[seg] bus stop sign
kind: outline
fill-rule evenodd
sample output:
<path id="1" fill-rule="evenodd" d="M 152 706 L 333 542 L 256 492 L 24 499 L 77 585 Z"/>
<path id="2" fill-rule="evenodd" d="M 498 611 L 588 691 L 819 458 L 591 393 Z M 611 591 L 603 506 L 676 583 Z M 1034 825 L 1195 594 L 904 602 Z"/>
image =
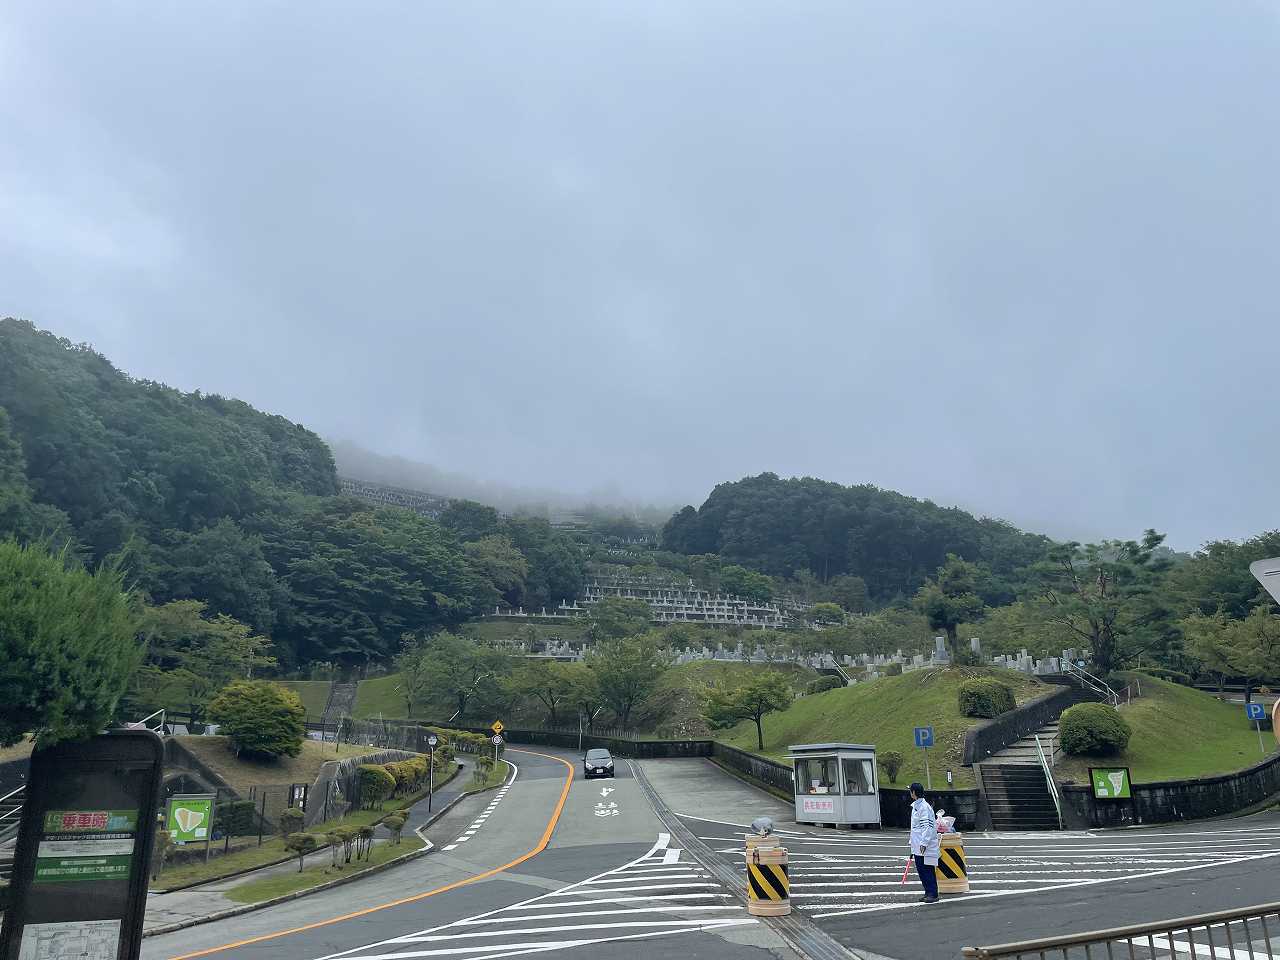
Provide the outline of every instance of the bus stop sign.
<path id="1" fill-rule="evenodd" d="M 0 960 L 60 960 L 71 957 L 87 960 L 137 960 L 140 952 L 149 864 L 162 776 L 162 740 L 151 730 L 130 730 L 107 733 L 79 743 L 63 743 L 33 752 L 21 825 L 16 844 L 9 906 L 0 940 Z"/>

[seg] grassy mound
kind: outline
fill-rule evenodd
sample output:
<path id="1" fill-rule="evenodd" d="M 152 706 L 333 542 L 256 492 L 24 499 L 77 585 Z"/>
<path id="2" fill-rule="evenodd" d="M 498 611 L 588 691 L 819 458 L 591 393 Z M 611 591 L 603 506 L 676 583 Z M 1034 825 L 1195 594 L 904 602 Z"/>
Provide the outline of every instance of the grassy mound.
<path id="1" fill-rule="evenodd" d="M 1058 778 L 1087 784 L 1089 766 L 1129 766 L 1133 782 L 1148 782 L 1209 776 L 1243 769 L 1276 752 L 1275 738 L 1264 731 L 1265 753 L 1259 750 L 1257 733 L 1246 719 L 1242 705 L 1224 703 L 1208 693 L 1143 675 L 1139 676 L 1144 696 L 1121 708 L 1120 713 L 1133 731 L 1127 747 L 1121 754 L 1104 758 L 1069 757 L 1059 762 L 1056 771 Z"/>
<path id="2" fill-rule="evenodd" d="M 896 784 L 903 787 L 914 780 L 925 781 L 923 751 L 914 746 L 913 727 L 933 726 L 937 746 L 928 751 L 934 786 L 945 785 L 945 771 L 952 769 L 956 786 L 974 786 L 971 769 L 960 766 L 965 732 L 978 721 L 961 715 L 957 701 L 961 682 L 975 676 L 996 676 L 1011 687 L 1019 704 L 1049 690 L 1048 686 L 1009 670 L 996 672 L 973 668 L 925 669 L 800 698 L 787 710 L 764 717 L 765 754 L 777 759 L 785 759 L 788 745 L 831 741 L 874 744 L 879 752 L 898 751 L 905 759 Z M 718 734 L 718 739 L 730 745 L 754 752 L 757 744 L 754 724 L 745 723 Z"/>
<path id="3" fill-rule="evenodd" d="M 273 681 L 297 694 L 301 700 L 309 720 L 318 721 L 322 714 L 326 705 L 332 684 L 328 681 Z"/>
<path id="4" fill-rule="evenodd" d="M 247 796 L 251 786 L 313 782 L 326 761 L 375 752 L 363 745 L 323 743 L 319 741 L 303 740 L 301 753 L 296 758 L 282 757 L 273 762 L 253 761 L 237 757 L 231 752 L 229 738 L 220 736 L 184 736 L 175 738 L 202 762 L 241 794 Z"/>

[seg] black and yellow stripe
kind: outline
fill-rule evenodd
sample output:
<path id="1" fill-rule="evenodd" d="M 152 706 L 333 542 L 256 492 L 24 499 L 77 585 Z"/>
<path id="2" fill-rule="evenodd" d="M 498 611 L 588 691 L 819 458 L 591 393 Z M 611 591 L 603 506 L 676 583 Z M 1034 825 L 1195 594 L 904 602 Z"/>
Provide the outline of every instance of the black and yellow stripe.
<path id="1" fill-rule="evenodd" d="M 771 901 L 783 901 L 789 899 L 789 885 L 788 868 L 786 864 L 773 864 L 748 862 L 748 895 L 750 900 Z"/>
<path id="2" fill-rule="evenodd" d="M 959 846 L 949 846 L 940 848 L 938 870 L 943 878 L 951 880 L 963 880 L 968 875 L 963 847 Z"/>

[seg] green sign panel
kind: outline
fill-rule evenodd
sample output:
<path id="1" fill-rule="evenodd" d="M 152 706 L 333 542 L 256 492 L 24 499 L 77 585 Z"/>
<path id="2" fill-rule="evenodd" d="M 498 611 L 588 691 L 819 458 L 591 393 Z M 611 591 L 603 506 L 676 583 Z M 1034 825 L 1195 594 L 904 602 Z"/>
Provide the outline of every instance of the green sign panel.
<path id="1" fill-rule="evenodd" d="M 209 840 L 213 812 L 214 796 L 175 796 L 170 798 L 167 821 L 167 829 L 175 843 Z"/>
<path id="2" fill-rule="evenodd" d="M 41 884 L 106 880 L 128 880 L 133 857 L 129 854 L 101 857 L 59 857 L 51 858 L 41 857 L 37 859 L 33 882 Z"/>
<path id="3" fill-rule="evenodd" d="M 1090 775 L 1095 799 L 1127 799 L 1131 798 L 1130 772 L 1128 768 L 1090 768 Z"/>
<path id="4" fill-rule="evenodd" d="M 138 810 L 53 810 L 45 812 L 44 823 L 44 831 L 45 835 L 54 834 L 123 833 L 131 833 L 137 830 Z"/>

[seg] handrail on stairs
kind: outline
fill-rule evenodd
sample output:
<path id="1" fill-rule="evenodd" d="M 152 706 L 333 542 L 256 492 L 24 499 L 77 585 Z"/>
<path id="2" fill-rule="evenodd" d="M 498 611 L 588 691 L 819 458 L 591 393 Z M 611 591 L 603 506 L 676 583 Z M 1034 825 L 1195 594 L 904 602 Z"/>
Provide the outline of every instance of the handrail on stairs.
<path id="1" fill-rule="evenodd" d="M 1067 668 L 1065 672 L 1069 675 L 1076 675 L 1083 685 L 1106 698 L 1107 702 L 1114 707 L 1118 707 L 1120 703 L 1120 695 L 1103 680 L 1068 660 L 1063 660 Z"/>
<path id="2" fill-rule="evenodd" d="M 1051 797 L 1054 803 L 1059 823 L 1059 830 L 1064 828 L 1060 798 L 1052 770 L 1045 754 L 1039 735 L 1035 733 L 1034 738 L 1040 762 L 1045 775 Z"/>

